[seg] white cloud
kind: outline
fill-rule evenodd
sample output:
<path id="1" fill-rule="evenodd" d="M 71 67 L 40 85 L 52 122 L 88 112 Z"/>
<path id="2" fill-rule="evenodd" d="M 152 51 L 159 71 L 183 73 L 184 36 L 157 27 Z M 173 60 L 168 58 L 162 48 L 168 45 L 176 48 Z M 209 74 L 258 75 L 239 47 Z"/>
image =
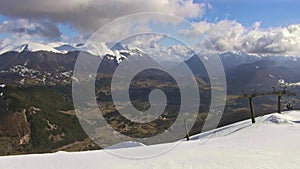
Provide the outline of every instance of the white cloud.
<path id="1" fill-rule="evenodd" d="M 159 42 L 164 36 L 160 34 L 142 34 L 144 35 L 139 35 L 131 37 L 122 41 L 123 44 L 132 46 L 137 47 L 141 49 L 157 48 L 161 47 L 160 46 Z"/>
<path id="2" fill-rule="evenodd" d="M 289 55 L 300 56 L 300 25 L 290 25 L 286 27 L 276 28 L 265 30 L 250 30 L 245 36 L 242 42 L 242 43 L 241 47 L 246 49 L 246 51 L 251 53 L 268 54 L 282 54 Z"/>
<path id="3" fill-rule="evenodd" d="M 287 55 L 300 56 L 300 24 L 296 24 L 283 27 L 263 29 L 260 25 L 262 23 L 258 22 L 254 23 L 252 27 L 248 28 L 236 21 L 224 20 L 214 23 L 209 23 L 205 21 L 194 23 L 195 28 L 186 29 L 181 31 L 181 34 L 185 35 L 186 37 L 193 38 L 201 36 L 201 32 L 206 35 L 207 39 L 200 42 L 197 46 L 202 50 L 211 50 L 210 46 L 213 45 L 217 51 L 221 52 L 228 51 L 240 51 L 264 55 Z"/>
<path id="4" fill-rule="evenodd" d="M 18 38 L 24 38 L 28 37 L 29 38 L 34 36 L 41 37 L 53 40 L 53 39 L 57 39 L 61 37 L 61 33 L 55 24 L 47 21 L 30 21 L 26 19 L 16 19 L 18 20 L 13 20 L 5 21 L 1 24 L 0 25 L 0 32 L 5 33 L 9 33 Z"/>
<path id="5" fill-rule="evenodd" d="M 189 29 L 184 29 L 179 31 L 179 33 L 189 38 L 193 38 L 201 36 L 201 34 L 210 30 L 212 26 L 212 23 L 209 23 L 205 21 L 199 21 L 201 22 L 193 23 L 193 27 L 192 27 Z"/>
<path id="6" fill-rule="evenodd" d="M 12 43 L 12 40 L 8 38 L 6 38 L 0 41 L 0 47 L 3 47 L 8 45 Z"/>
<path id="7" fill-rule="evenodd" d="M 62 2 L 58 2 L 54 0 L 45 0 L 41 1 L 31 0 L 0 0 L 0 14 L 11 17 L 33 18 L 36 19 L 46 18 L 54 22 L 68 23 L 82 31 L 93 32 L 105 24 L 116 18 L 123 16 L 140 12 L 162 12 L 176 15 L 187 18 L 192 18 L 201 16 L 204 11 L 205 5 L 200 3 L 195 3 L 191 0 L 157 0 L 153 1 L 135 0 L 112 0 L 108 1 L 100 0 L 66 0 Z"/>
<path id="8" fill-rule="evenodd" d="M 147 53 L 150 57 L 159 63 L 180 63 L 188 59 L 192 56 L 194 55 L 194 51 L 186 46 L 180 45 L 175 45 L 173 46 L 168 47 L 164 47 L 160 46 L 159 48 L 153 48 L 143 49 L 143 51 Z"/>

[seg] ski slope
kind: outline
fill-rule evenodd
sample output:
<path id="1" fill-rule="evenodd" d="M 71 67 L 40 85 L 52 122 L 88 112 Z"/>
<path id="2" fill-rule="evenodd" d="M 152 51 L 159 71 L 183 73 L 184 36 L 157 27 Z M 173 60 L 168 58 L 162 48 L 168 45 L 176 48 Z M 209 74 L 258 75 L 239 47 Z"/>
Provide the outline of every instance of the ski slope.
<path id="1" fill-rule="evenodd" d="M 83 152 L 70 153 L 64 152 L 59 152 L 51 154 L 12 156 L 0 157 L 0 169 L 97 169 L 178 169 L 300 169 L 300 111 L 289 111 L 282 114 L 272 114 L 256 118 L 257 123 L 252 125 L 250 120 L 243 121 L 208 132 L 193 136 L 190 141 L 181 141 L 173 143 L 148 146 L 130 142 L 128 148 L 126 143 L 120 144 L 111 149 Z M 146 153 L 166 150 L 171 146 L 175 146 L 162 155 L 154 156 L 150 158 L 132 158 L 128 156 L 142 157 Z"/>

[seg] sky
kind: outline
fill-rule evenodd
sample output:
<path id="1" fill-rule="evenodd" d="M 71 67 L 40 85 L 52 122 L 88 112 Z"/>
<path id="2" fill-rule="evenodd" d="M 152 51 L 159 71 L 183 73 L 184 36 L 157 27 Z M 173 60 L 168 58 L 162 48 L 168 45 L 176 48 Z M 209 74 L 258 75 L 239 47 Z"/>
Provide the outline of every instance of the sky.
<path id="1" fill-rule="evenodd" d="M 295 55 L 300 56 L 300 1 L 294 0 L 254 0 L 250 1 L 232 0 L 162 0 L 158 1 L 126 0 L 113 0 L 109 1 L 99 0 L 66 0 L 63 2 L 56 0 L 0 0 L 0 46 L 11 45 L 17 42 L 36 41 L 46 43 L 55 42 L 78 43 L 83 43 L 87 41 L 91 35 L 100 28 L 118 18 L 128 15 L 144 12 L 160 12 L 182 17 L 192 24 L 194 27 L 187 25 L 183 26 L 182 22 L 175 22 L 168 20 L 162 20 L 155 22 L 148 18 L 143 19 L 144 24 L 137 24 L 136 20 L 129 21 L 116 26 L 105 33 L 110 41 L 117 34 L 125 34 L 127 32 L 147 32 L 156 31 L 165 33 L 161 25 L 169 25 L 168 31 L 172 34 L 180 34 L 180 36 L 185 36 L 184 40 L 203 50 L 209 50 L 208 46 L 213 45 L 215 50 L 222 52 L 225 51 L 241 51 L 249 53 L 277 55 Z M 145 37 L 133 38 L 132 44 L 136 45 L 141 48 L 169 47 L 175 44 L 161 36 L 154 36 L 150 38 Z M 204 33 L 208 40 L 200 38 Z"/>
<path id="2" fill-rule="evenodd" d="M 204 16 L 209 22 L 213 22 L 217 20 L 229 19 L 230 20 L 236 20 L 240 23 L 244 25 L 249 27 L 254 23 L 259 21 L 262 22 L 261 26 L 265 28 L 271 27 L 286 26 L 290 24 L 295 24 L 300 23 L 300 19 L 299 15 L 300 13 L 299 8 L 300 2 L 296 0 L 253 0 L 249 1 L 229 0 L 212 0 L 208 2 L 212 5 L 212 9 L 207 11 L 207 12 Z"/>

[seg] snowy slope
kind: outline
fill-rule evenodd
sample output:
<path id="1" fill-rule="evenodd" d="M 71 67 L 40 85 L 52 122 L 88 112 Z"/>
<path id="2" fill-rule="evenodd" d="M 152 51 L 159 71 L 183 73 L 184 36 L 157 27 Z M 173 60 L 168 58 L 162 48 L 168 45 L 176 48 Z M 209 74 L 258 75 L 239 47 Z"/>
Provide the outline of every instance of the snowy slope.
<path id="1" fill-rule="evenodd" d="M 107 149 L 118 149 L 127 148 L 134 147 L 147 146 L 143 144 L 138 142 L 128 141 L 129 142 L 124 142 L 117 144 L 111 146 L 106 148 Z"/>
<path id="2" fill-rule="evenodd" d="M 65 44 L 58 47 L 55 47 L 56 50 L 58 50 L 63 53 L 67 53 L 73 51 L 80 51 L 80 48 L 77 48 L 67 44 Z"/>
<path id="3" fill-rule="evenodd" d="M 0 169 L 15 169 L 19 168 L 26 169 L 58 169 L 87 169 L 97 169 L 108 168 L 113 169 L 117 168 L 124 169 L 166 169 L 170 168 L 175 169 L 253 169 L 296 169 L 300 168 L 300 151 L 300 111 L 290 111 L 283 114 L 273 114 L 257 118 L 257 124 L 251 125 L 250 120 L 244 121 L 212 131 L 195 136 L 188 142 L 184 141 L 173 143 L 149 146 L 143 146 L 127 148 L 103 150 L 73 153 L 60 152 L 52 154 L 31 155 L 0 157 Z M 175 148 L 162 155 L 155 156 L 151 158 L 139 159 L 127 158 L 114 155 L 115 154 L 124 154 L 137 156 L 146 152 L 162 151 L 171 145 L 175 145 Z"/>
<path id="4" fill-rule="evenodd" d="M 4 46 L 0 47 L 0 55 L 1 55 L 7 52 L 12 51 L 17 47 L 10 45 L 6 45 L 8 46 Z"/>

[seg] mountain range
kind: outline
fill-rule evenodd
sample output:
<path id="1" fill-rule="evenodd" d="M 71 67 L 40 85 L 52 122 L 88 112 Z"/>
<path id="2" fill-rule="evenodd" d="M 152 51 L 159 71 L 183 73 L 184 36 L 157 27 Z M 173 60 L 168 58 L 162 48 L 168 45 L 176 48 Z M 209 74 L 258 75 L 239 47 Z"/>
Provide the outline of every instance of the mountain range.
<path id="1" fill-rule="evenodd" d="M 87 48 L 85 44 L 72 45 L 64 43 L 43 44 L 30 42 L 22 45 L 0 47 L 0 145 L 6 145 L 0 147 L 0 154 L 14 154 L 38 152 L 49 152 L 63 150 L 72 151 L 94 149 L 99 149 L 85 134 L 76 118 L 72 101 L 72 80 L 76 80 L 73 76 L 73 69 L 80 52 L 87 56 L 96 57 L 102 57 L 102 62 L 96 80 L 96 93 L 100 108 L 105 112 L 104 116 L 115 129 L 123 133 L 140 137 L 163 131 L 176 119 L 179 107 L 180 99 L 178 95 L 178 88 L 171 77 L 160 71 L 145 71 L 132 81 L 130 96 L 134 106 L 140 110 L 148 109 L 149 105 L 148 97 L 150 89 L 159 88 L 166 92 L 170 101 L 165 113 L 161 115 L 160 120 L 152 122 L 136 129 L 131 123 L 124 122 L 112 103 L 110 85 L 112 76 L 117 67 L 124 61 L 137 60 L 153 55 L 138 48 L 117 43 L 100 43 L 98 48 Z M 261 56 L 238 52 L 226 52 L 218 54 L 222 63 L 226 77 L 228 94 L 224 113 L 219 126 L 223 126 L 235 122 L 249 118 L 248 104 L 247 100 L 237 99 L 243 93 L 282 90 L 284 86 L 295 93 L 300 94 L 300 76 L 297 69 L 300 65 L 300 58 L 291 56 Z M 208 55 L 204 54 L 193 55 L 179 47 L 168 48 L 170 55 L 191 55 L 181 62 L 176 62 L 168 65 L 168 69 L 174 72 L 180 71 L 182 64 L 187 65 L 195 75 L 200 91 L 201 100 L 198 117 L 190 133 L 195 134 L 200 132 L 206 117 L 210 103 L 211 88 L 208 74 L 201 60 L 209 59 Z M 255 108 L 257 116 L 276 111 L 276 97 L 265 97 L 257 99 Z M 294 98 L 284 98 L 283 104 L 291 100 L 296 105 L 300 105 L 300 100 L 298 96 Z M 152 132 L 143 134 L 144 130 Z M 167 53 L 162 52 L 159 57 Z M 19 123 L 12 123 L 15 119 Z M 13 127 L 15 130 L 6 130 Z"/>

